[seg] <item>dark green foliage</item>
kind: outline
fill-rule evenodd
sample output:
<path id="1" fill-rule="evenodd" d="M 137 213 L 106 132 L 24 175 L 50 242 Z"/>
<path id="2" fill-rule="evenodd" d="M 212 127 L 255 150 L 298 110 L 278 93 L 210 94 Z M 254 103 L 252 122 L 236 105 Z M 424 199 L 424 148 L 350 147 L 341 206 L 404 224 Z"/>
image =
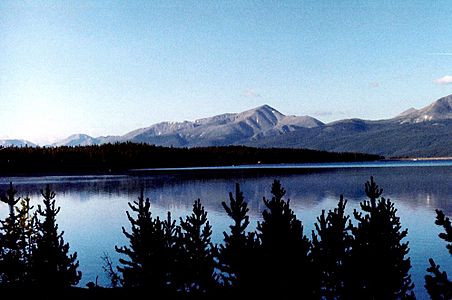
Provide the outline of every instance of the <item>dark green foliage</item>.
<path id="1" fill-rule="evenodd" d="M 150 202 L 148 198 L 144 199 L 143 190 L 138 200 L 128 204 L 132 211 L 136 214 L 136 218 L 132 217 L 128 211 L 127 216 L 132 226 L 130 234 L 125 228 L 122 229 L 124 234 L 129 240 L 130 246 L 116 247 L 116 251 L 124 255 L 128 256 L 128 260 L 124 259 L 119 260 L 122 266 L 117 268 L 122 274 L 123 278 L 122 283 L 124 287 L 131 287 L 145 289 L 152 289 L 155 291 L 163 291 L 171 282 L 171 271 L 172 259 L 174 256 L 173 250 L 175 246 L 172 240 L 175 235 L 175 224 L 171 221 L 170 214 L 168 214 L 168 220 L 163 222 L 158 217 L 153 219 L 150 209 Z"/>
<path id="2" fill-rule="evenodd" d="M 401 241 L 407 236 L 407 229 L 401 230 L 400 220 L 396 215 L 397 210 L 389 199 L 381 197 L 382 191 L 371 177 L 370 182 L 365 183 L 365 191 L 369 200 L 360 204 L 362 211 L 367 214 L 354 210 L 354 216 L 358 223 L 356 227 L 352 227 L 354 238 L 351 254 L 351 260 L 348 271 L 349 279 L 347 286 L 349 298 L 360 299 L 402 299 L 414 297 L 411 291 L 414 287 L 409 272 L 411 267 L 410 258 L 405 258 L 409 251 L 408 242 L 404 243 Z"/>
<path id="3" fill-rule="evenodd" d="M 430 267 L 426 269 L 430 274 L 425 276 L 425 280 L 426 282 L 425 287 L 432 300 L 445 300 L 452 299 L 452 281 L 449 280 L 446 272 L 440 272 L 440 266 L 436 264 L 432 258 L 429 259 Z"/>
<path id="4" fill-rule="evenodd" d="M 224 232 L 224 244 L 219 245 L 219 258 L 223 284 L 227 287 L 231 287 L 238 290 L 250 290 L 257 287 L 256 279 L 258 276 L 257 272 L 258 268 L 257 252 L 258 244 L 254 233 L 247 233 L 246 229 L 249 224 L 248 208 L 238 183 L 237 182 L 235 190 L 235 197 L 230 191 L 229 196 L 229 206 L 226 202 L 222 202 L 222 205 L 229 217 L 233 220 L 233 224 L 229 226 L 231 230 L 230 234 Z"/>
<path id="5" fill-rule="evenodd" d="M 353 238 L 348 225 L 349 217 L 345 215 L 346 201 L 341 194 L 337 208 L 330 210 L 325 217 L 325 210 L 322 210 L 322 214 L 318 217 L 315 226 L 316 232 L 312 231 L 312 244 L 311 257 L 314 264 L 314 273 L 316 277 L 318 288 L 317 295 L 323 299 L 344 299 L 344 287 L 346 279 L 346 273 L 345 264 L 349 259 Z"/>
<path id="6" fill-rule="evenodd" d="M 211 239 L 212 229 L 207 218 L 207 213 L 198 198 L 193 205 L 193 211 L 191 215 L 187 216 L 185 220 L 180 219 L 181 232 L 179 233 L 180 253 L 180 260 L 178 265 L 180 273 L 179 279 L 180 283 L 179 290 L 195 295 L 204 294 L 213 291 L 217 285 L 215 278 L 215 259 L 217 255 L 217 248 L 212 244 Z"/>
<path id="7" fill-rule="evenodd" d="M 112 288 L 118 288 L 121 280 L 120 276 L 113 266 L 113 263 L 108 253 L 104 252 L 104 254 L 101 258 L 103 261 L 103 265 L 102 267 L 107 276 L 110 280 L 110 287 Z"/>
<path id="8" fill-rule="evenodd" d="M 429 259 L 430 266 L 427 270 L 430 274 L 425 276 L 426 283 L 425 286 L 429 294 L 432 299 L 452 299 L 452 281 L 448 279 L 447 273 L 443 271 L 442 273 L 440 270 L 440 266 L 436 264 L 432 258 Z M 436 219 L 435 224 L 443 227 L 445 231 L 440 233 L 439 237 L 444 240 L 448 243 L 446 247 L 452 256 L 452 227 L 450 219 L 444 215 L 444 213 L 440 210 L 436 210 L 437 215 Z"/>
<path id="9" fill-rule="evenodd" d="M 257 229 L 259 238 L 261 242 L 263 270 L 262 279 L 262 293 L 267 293 L 274 296 L 278 295 L 284 298 L 294 295 L 305 295 L 309 297 L 311 295 L 313 287 L 310 281 L 312 277 L 311 272 L 311 265 L 308 258 L 308 252 L 310 249 L 310 242 L 303 233 L 303 227 L 301 221 L 297 219 L 294 213 L 290 208 L 290 200 L 283 200 L 285 192 L 278 180 L 275 180 L 272 185 L 271 193 L 273 195 L 271 200 L 263 199 L 266 209 L 262 212 L 263 221 L 258 223 Z"/>
<path id="10" fill-rule="evenodd" d="M 20 249 L 21 253 L 21 259 L 24 273 L 22 275 L 22 284 L 30 285 L 31 279 L 31 271 L 32 255 L 34 250 L 36 246 L 36 225 L 37 217 L 36 212 L 32 213 L 33 206 L 30 206 L 30 197 L 26 197 L 20 200 L 20 207 L 15 207 L 17 215 L 18 226 L 19 234 L 19 238 L 18 245 Z"/>
<path id="11" fill-rule="evenodd" d="M 338 121 L 325 126 L 310 128 L 303 128 L 281 135 L 269 136 L 248 144 L 257 147 L 266 147 L 270 145 L 276 145 L 287 148 L 303 148 L 339 152 L 356 152 L 377 154 L 388 157 L 452 157 L 452 120 L 438 120 L 415 123 L 385 122 L 377 122 L 355 119 Z"/>
<path id="12" fill-rule="evenodd" d="M 12 287 L 21 285 L 26 281 L 25 277 L 27 273 L 27 268 L 26 253 L 22 251 L 27 246 L 21 242 L 23 238 L 21 224 L 19 219 L 20 217 L 15 214 L 15 206 L 19 201 L 21 199 L 14 196 L 18 193 L 10 182 L 10 186 L 5 195 L 1 195 L 1 201 L 9 205 L 9 216 L 3 221 L 1 221 L 0 250 L 0 282 L 3 286 Z"/>
<path id="13" fill-rule="evenodd" d="M 180 264 L 181 256 L 180 246 L 179 239 L 181 230 L 180 226 L 176 225 L 176 221 L 171 219 L 171 213 L 168 211 L 166 220 L 162 222 L 162 226 L 164 233 L 164 244 L 165 250 L 163 260 L 166 267 L 166 286 L 168 289 L 173 291 L 177 289 L 178 281 L 179 283 L 177 276 L 181 275 L 178 269 Z"/>
<path id="14" fill-rule="evenodd" d="M 435 224 L 444 228 L 445 232 L 439 233 L 439 237 L 448 243 L 446 247 L 451 255 L 452 255 L 452 225 L 450 219 L 444 215 L 444 213 L 440 210 L 436 210 L 437 216 L 437 220 L 436 218 Z"/>
<path id="15" fill-rule="evenodd" d="M 64 242 L 63 237 L 64 232 L 58 233 L 58 226 L 56 222 L 56 217 L 61 208 L 55 208 L 55 193 L 51 190 L 48 184 L 45 189 L 40 191 L 43 198 L 44 208 L 38 205 L 37 213 L 42 219 L 38 219 L 36 226 L 36 246 L 32 254 L 32 280 L 34 285 L 41 287 L 45 287 L 62 288 L 77 284 L 81 277 L 81 272 L 77 271 L 79 264 L 77 260 L 77 253 L 69 254 L 69 244 Z"/>
<path id="16" fill-rule="evenodd" d="M 6 195 L 2 195 L 0 199 L 0 200 L 8 205 L 9 209 L 9 216 L 12 220 L 13 219 L 15 218 L 14 209 L 15 205 L 20 201 L 20 196 L 19 198 L 15 198 L 16 193 L 17 195 L 17 190 L 14 189 L 12 182 L 10 182 L 10 186 L 8 190 L 6 191 Z"/>
<path id="17" fill-rule="evenodd" d="M 61 173 L 72 172 L 98 172 L 102 173 L 123 172 L 131 169 L 169 167 L 184 167 L 230 165 L 264 163 L 291 163 L 337 161 L 355 161 L 378 160 L 379 156 L 354 153 L 331 153 L 320 151 L 301 149 L 285 149 L 279 148 L 263 149 L 239 146 L 195 148 L 169 148 L 144 144 L 126 143 L 119 144 L 106 144 L 102 145 L 69 147 L 12 147 L 4 148 L 0 146 L 0 174 Z"/>

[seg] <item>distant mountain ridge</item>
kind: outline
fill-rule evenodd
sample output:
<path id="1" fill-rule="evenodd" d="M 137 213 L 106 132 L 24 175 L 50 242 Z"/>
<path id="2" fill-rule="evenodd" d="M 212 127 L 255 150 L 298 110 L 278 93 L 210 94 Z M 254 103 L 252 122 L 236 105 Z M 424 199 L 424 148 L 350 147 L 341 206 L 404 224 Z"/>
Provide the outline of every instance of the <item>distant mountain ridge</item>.
<path id="1" fill-rule="evenodd" d="M 10 146 L 19 147 L 23 147 L 27 146 L 30 147 L 34 147 L 37 145 L 29 141 L 20 139 L 1 139 L 0 142 L 0 146 L 7 147 L 12 147 Z"/>
<path id="2" fill-rule="evenodd" d="M 97 138 L 95 138 L 85 134 L 74 134 L 64 139 L 53 144 L 53 146 L 87 146 L 92 145 L 99 144 L 102 142 Z"/>
<path id="3" fill-rule="evenodd" d="M 263 137 L 276 135 L 292 131 L 296 131 L 300 128 L 311 128 L 325 125 L 321 121 L 309 116 L 286 116 L 268 105 L 264 105 L 259 107 L 239 113 L 229 113 L 206 118 L 199 119 L 194 121 L 172 122 L 163 122 L 155 124 L 145 128 L 141 128 L 130 132 L 122 136 L 100 137 L 96 138 L 83 134 L 76 134 L 54 144 L 52 146 L 63 146 L 88 145 L 127 141 L 147 143 L 168 146 L 174 146 L 178 147 L 185 146 L 189 147 L 198 146 L 220 146 L 244 143 L 262 138 Z"/>
<path id="4" fill-rule="evenodd" d="M 372 121 L 357 119 L 346 119 L 325 124 L 311 116 L 287 116 L 268 105 L 264 105 L 239 113 L 228 113 L 200 119 L 194 121 L 172 122 L 163 122 L 129 132 L 122 136 L 94 137 L 83 134 L 76 134 L 54 144 L 54 146 L 64 145 L 68 146 L 102 144 L 126 141 L 178 147 L 241 145 L 263 147 L 301 147 L 310 149 L 343 152 L 363 152 L 387 156 L 416 156 L 425 157 L 452 156 L 452 94 L 440 99 L 421 109 L 411 108 L 395 117 L 390 119 Z"/>

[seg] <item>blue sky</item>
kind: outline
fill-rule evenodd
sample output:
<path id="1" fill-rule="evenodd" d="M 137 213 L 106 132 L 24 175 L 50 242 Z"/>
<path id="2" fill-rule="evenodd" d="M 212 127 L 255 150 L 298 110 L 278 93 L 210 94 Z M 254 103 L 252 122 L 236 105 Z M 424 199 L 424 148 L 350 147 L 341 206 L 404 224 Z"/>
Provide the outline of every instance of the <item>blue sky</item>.
<path id="1" fill-rule="evenodd" d="M 311 115 L 325 122 L 352 117 L 371 119 L 389 118 L 411 107 L 420 108 L 452 91 L 452 59 L 452 5 L 447 1 L 200 1 L 4 1 L 0 2 L 0 138 L 22 138 L 43 143 L 75 133 L 87 133 L 94 136 L 123 133 L 158 122 L 190 120 L 227 112 L 238 112 L 267 103 L 285 114 Z"/>

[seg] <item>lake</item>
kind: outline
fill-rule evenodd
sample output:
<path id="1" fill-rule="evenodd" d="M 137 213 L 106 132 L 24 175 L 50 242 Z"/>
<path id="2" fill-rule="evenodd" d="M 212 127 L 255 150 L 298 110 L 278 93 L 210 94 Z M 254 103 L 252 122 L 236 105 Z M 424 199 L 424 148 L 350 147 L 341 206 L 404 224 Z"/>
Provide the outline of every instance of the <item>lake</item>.
<path id="1" fill-rule="evenodd" d="M 123 245 L 127 242 L 121 231 L 122 226 L 129 227 L 125 212 L 128 208 L 127 202 L 136 200 L 142 187 L 151 201 L 154 216 L 165 217 L 168 210 L 176 217 L 190 214 L 194 200 L 200 198 L 208 213 L 209 219 L 213 227 L 213 239 L 217 244 L 222 241 L 224 231 L 231 222 L 224 212 L 220 202 L 228 200 L 228 192 L 234 191 L 235 183 L 240 183 L 245 197 L 249 204 L 251 223 L 250 231 L 254 229 L 264 207 L 262 196 L 271 197 L 270 190 L 273 179 L 279 179 L 287 192 L 286 198 L 291 199 L 291 206 L 303 223 L 306 235 L 310 237 L 315 222 L 322 209 L 334 209 L 341 194 L 348 200 L 347 210 L 351 214 L 354 208 L 359 208 L 359 202 L 366 199 L 363 185 L 372 175 L 383 190 L 383 196 L 395 202 L 403 227 L 409 229 L 408 236 L 412 266 L 411 273 L 416 286 L 415 292 L 419 300 L 427 297 L 424 287 L 424 278 L 428 264 L 428 258 L 433 257 L 443 270 L 452 275 L 452 257 L 448 254 L 445 242 L 436 237 L 441 229 L 434 224 L 436 207 L 443 210 L 448 217 L 452 216 L 452 160 L 438 161 L 392 161 L 364 163 L 346 163 L 279 165 L 266 165 L 180 169 L 134 170 L 125 175 L 89 176 L 53 176 L 0 178 L 0 192 L 4 192 L 11 180 L 21 196 L 30 195 L 33 206 L 41 203 L 39 190 L 50 184 L 57 194 L 57 205 L 62 206 L 58 218 L 59 229 L 64 231 L 64 240 L 70 243 L 70 251 L 77 251 L 83 276 L 79 285 L 83 286 L 89 281 L 94 281 L 99 275 L 99 283 L 106 285 L 108 281 L 102 269 L 101 257 L 106 251 L 116 263 L 119 256 L 114 251 L 114 245 Z M 0 207 L 0 215 L 3 219 L 7 214 L 7 207 L 3 203 Z"/>

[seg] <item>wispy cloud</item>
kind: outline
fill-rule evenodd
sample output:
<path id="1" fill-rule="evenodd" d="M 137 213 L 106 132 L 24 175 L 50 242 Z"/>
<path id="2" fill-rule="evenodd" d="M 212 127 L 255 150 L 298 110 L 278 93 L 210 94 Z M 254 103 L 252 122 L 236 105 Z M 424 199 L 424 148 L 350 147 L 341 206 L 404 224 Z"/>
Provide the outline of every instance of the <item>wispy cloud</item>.
<path id="1" fill-rule="evenodd" d="M 434 52 L 432 53 L 428 53 L 428 55 L 435 56 L 452 56 L 452 52 Z"/>
<path id="2" fill-rule="evenodd" d="M 247 97 L 248 98 L 260 98 L 263 96 L 254 90 L 252 89 L 247 89 L 243 92 L 243 96 Z"/>
<path id="3" fill-rule="evenodd" d="M 319 117 L 329 117 L 337 115 L 338 116 L 342 116 L 348 114 L 344 111 L 316 111 L 312 113 L 312 114 Z"/>
<path id="4" fill-rule="evenodd" d="M 375 82 L 370 82 L 369 85 L 369 87 L 374 88 L 379 88 L 380 86 L 380 82 L 374 81 Z"/>
<path id="5" fill-rule="evenodd" d="M 452 76 L 448 75 L 441 77 L 435 80 L 435 83 L 441 85 L 452 84 Z"/>

